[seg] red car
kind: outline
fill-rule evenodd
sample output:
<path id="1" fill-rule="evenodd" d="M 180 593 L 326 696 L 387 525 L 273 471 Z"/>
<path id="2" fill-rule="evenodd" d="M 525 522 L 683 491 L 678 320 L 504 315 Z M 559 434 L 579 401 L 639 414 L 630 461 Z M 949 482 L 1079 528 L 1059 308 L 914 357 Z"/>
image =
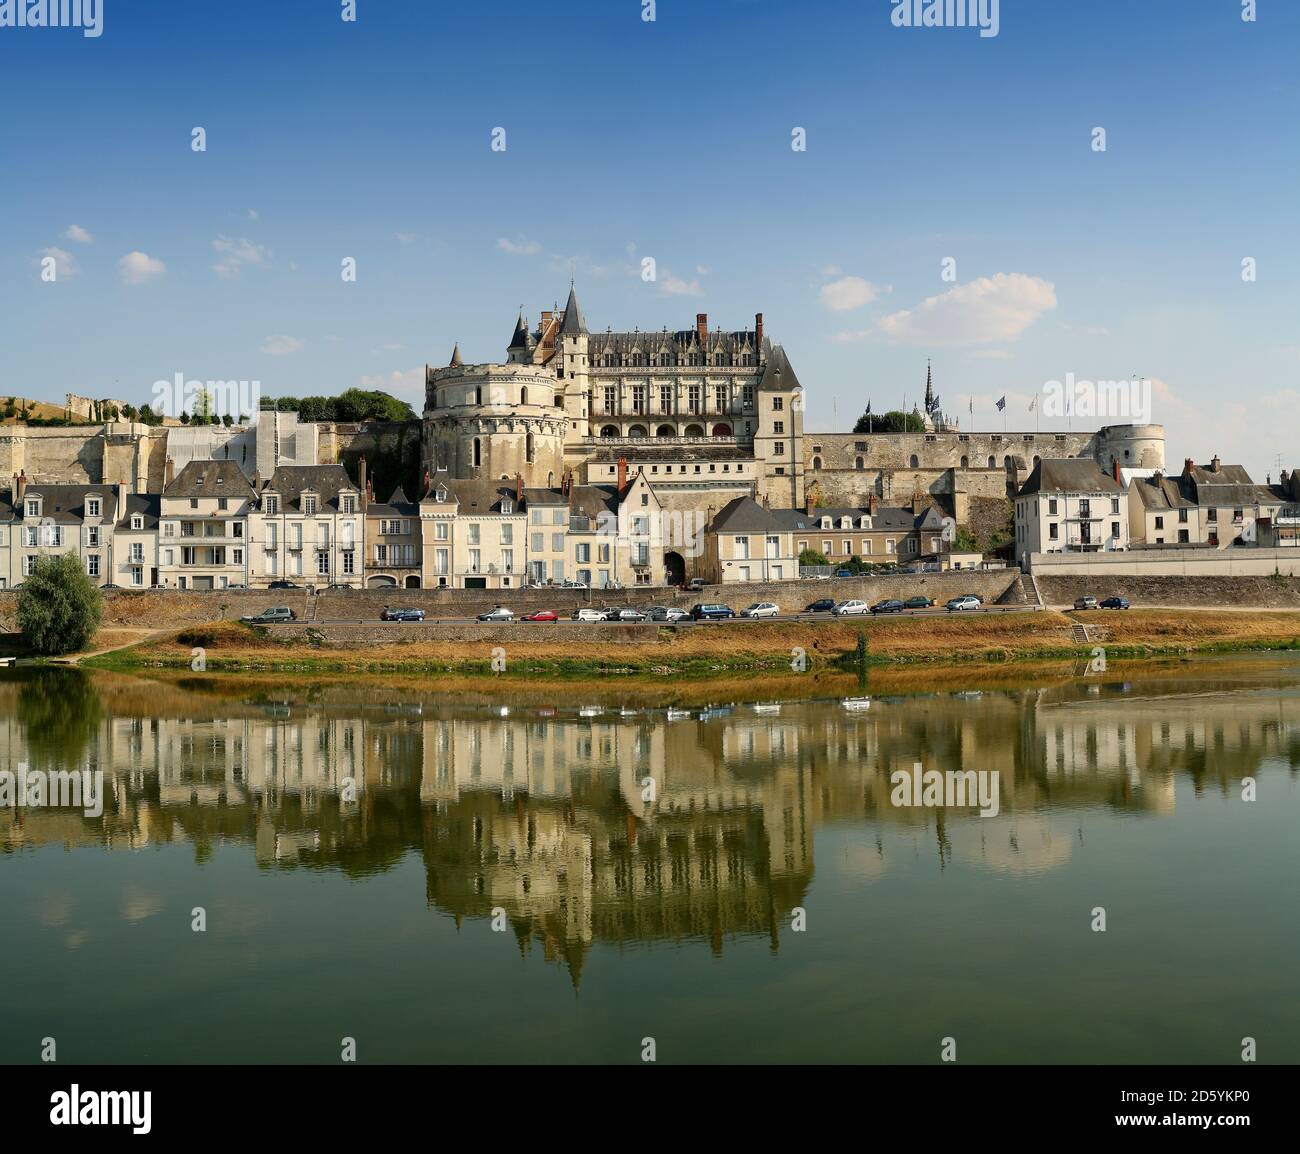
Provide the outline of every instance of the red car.
<path id="1" fill-rule="evenodd" d="M 558 615 L 556 611 L 550 610 L 540 610 L 530 614 L 523 616 L 521 620 L 528 622 L 554 622 L 558 621 Z"/>

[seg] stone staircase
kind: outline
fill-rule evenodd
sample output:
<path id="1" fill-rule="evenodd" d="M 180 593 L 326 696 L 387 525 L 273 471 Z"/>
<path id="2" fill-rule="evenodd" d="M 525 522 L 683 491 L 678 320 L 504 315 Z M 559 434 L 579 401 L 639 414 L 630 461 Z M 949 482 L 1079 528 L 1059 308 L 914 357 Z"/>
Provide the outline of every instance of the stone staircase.
<path id="1" fill-rule="evenodd" d="M 1011 584 L 998 600 L 999 605 L 1023 605 L 1029 607 L 1042 608 L 1043 604 L 1039 591 L 1032 575 L 1022 572 L 1016 581 Z"/>

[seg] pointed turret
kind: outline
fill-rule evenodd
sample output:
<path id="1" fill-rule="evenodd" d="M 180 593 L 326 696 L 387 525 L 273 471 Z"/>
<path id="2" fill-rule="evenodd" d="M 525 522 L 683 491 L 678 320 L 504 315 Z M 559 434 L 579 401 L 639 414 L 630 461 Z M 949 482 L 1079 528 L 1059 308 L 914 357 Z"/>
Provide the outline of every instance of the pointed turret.
<path id="1" fill-rule="evenodd" d="M 454 348 L 451 360 L 448 367 L 462 367 L 464 363 L 460 353 L 458 341 Z"/>
<path id="2" fill-rule="evenodd" d="M 529 341 L 528 330 L 521 310 L 507 351 L 527 350 Z"/>
<path id="3" fill-rule="evenodd" d="M 576 290 L 571 284 L 571 289 L 564 312 L 564 318 L 561 330 L 561 335 L 568 336 L 587 335 L 588 333 L 578 300 L 576 296 Z"/>
<path id="4" fill-rule="evenodd" d="M 927 379 L 924 404 L 925 412 L 930 415 L 934 410 L 935 406 L 935 400 L 932 385 L 932 372 L 930 362 L 931 361 L 927 360 Z"/>

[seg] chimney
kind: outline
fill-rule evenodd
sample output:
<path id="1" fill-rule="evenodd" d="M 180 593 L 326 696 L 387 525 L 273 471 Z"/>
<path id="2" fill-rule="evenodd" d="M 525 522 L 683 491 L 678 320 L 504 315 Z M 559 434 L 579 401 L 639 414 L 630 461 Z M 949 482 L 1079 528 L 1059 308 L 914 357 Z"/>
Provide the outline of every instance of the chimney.
<path id="1" fill-rule="evenodd" d="M 1217 454 L 1212 458 L 1210 466 L 1211 472 L 1218 474 L 1221 470 L 1221 459 Z"/>
<path id="2" fill-rule="evenodd" d="M 754 343 L 759 347 L 754 351 L 762 353 L 763 349 L 763 313 L 754 313 Z"/>
<path id="3" fill-rule="evenodd" d="M 1194 462 L 1192 458 L 1185 458 L 1184 468 L 1182 475 L 1185 478 L 1190 478 L 1194 466 Z"/>
<path id="4" fill-rule="evenodd" d="M 911 501 L 911 509 L 914 514 L 919 513 L 926 507 L 926 499 L 922 493 L 918 490 L 913 493 Z"/>
<path id="5" fill-rule="evenodd" d="M 14 489 L 15 489 L 17 503 L 21 506 L 27 486 L 27 480 L 24 469 L 16 476 Z"/>
<path id="6" fill-rule="evenodd" d="M 617 469 L 617 484 L 618 492 L 621 494 L 625 488 L 627 483 L 628 464 L 627 459 L 622 457 L 618 460 Z"/>
<path id="7" fill-rule="evenodd" d="M 1113 458 L 1112 475 L 1115 482 L 1122 485 L 1121 467 L 1118 458 Z"/>
<path id="8" fill-rule="evenodd" d="M 126 504 L 127 496 L 129 491 L 125 479 L 120 479 L 116 486 L 116 500 L 117 504 L 116 515 L 119 520 L 126 514 Z"/>
<path id="9" fill-rule="evenodd" d="M 873 492 L 869 495 L 868 510 L 869 514 L 874 518 L 878 514 L 879 503 L 877 495 Z"/>
<path id="10" fill-rule="evenodd" d="M 364 495 L 368 492 L 367 469 L 366 457 L 362 453 L 358 460 L 358 487 Z"/>
<path id="11" fill-rule="evenodd" d="M 175 468 L 174 458 L 167 457 L 165 465 L 165 487 L 170 485 L 174 482 Z"/>
<path id="12" fill-rule="evenodd" d="M 707 344 L 708 318 L 707 313 L 698 313 L 696 319 L 696 328 L 699 341 L 701 345 Z"/>
<path id="13" fill-rule="evenodd" d="M 762 501 L 763 508 L 766 510 L 770 509 L 770 497 L 766 492 L 763 496 Z"/>
<path id="14" fill-rule="evenodd" d="M 517 504 L 522 503 L 523 497 L 523 481 L 521 473 L 516 473 L 515 496 L 515 500 Z"/>

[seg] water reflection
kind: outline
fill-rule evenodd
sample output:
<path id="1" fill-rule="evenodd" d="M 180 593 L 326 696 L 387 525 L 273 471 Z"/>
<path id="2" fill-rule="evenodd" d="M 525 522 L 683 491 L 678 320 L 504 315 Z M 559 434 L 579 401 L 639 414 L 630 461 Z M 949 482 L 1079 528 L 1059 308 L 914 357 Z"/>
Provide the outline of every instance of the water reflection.
<path id="1" fill-rule="evenodd" d="M 591 944 L 693 939 L 721 952 L 728 937 L 762 934 L 777 949 L 791 909 L 804 903 L 814 878 L 814 838 L 835 823 L 867 831 L 843 851 L 836 868 L 870 883 L 889 874 L 901 831 L 941 869 L 957 863 L 1011 876 L 1052 871 L 1069 862 L 1087 809 L 1161 817 L 1174 811 L 1176 782 L 1187 777 L 1199 792 L 1237 793 L 1242 779 L 1300 767 L 1300 664 L 1267 659 L 1225 676 L 1213 666 L 1156 679 L 1079 680 L 963 693 L 881 695 L 870 699 L 725 703 L 668 710 L 612 705 L 464 704 L 409 690 L 360 685 L 293 691 L 244 688 L 227 681 L 170 684 L 46 669 L 0 680 L 0 769 L 72 767 L 104 771 L 108 794 L 102 819 L 67 810 L 0 809 L 0 849 L 9 852 L 50 844 L 131 850 L 187 842 L 203 862 L 220 846 L 248 853 L 266 870 L 307 869 L 365 877 L 415 855 L 424 865 L 426 903 L 456 920 L 507 917 L 521 949 L 567 965 L 576 984 Z M 1001 814 L 982 820 L 973 809 L 899 809 L 890 803 L 890 773 L 919 763 L 928 768 L 999 771 Z M 155 912 L 147 894 L 131 901 L 123 916 L 136 921 Z"/>

